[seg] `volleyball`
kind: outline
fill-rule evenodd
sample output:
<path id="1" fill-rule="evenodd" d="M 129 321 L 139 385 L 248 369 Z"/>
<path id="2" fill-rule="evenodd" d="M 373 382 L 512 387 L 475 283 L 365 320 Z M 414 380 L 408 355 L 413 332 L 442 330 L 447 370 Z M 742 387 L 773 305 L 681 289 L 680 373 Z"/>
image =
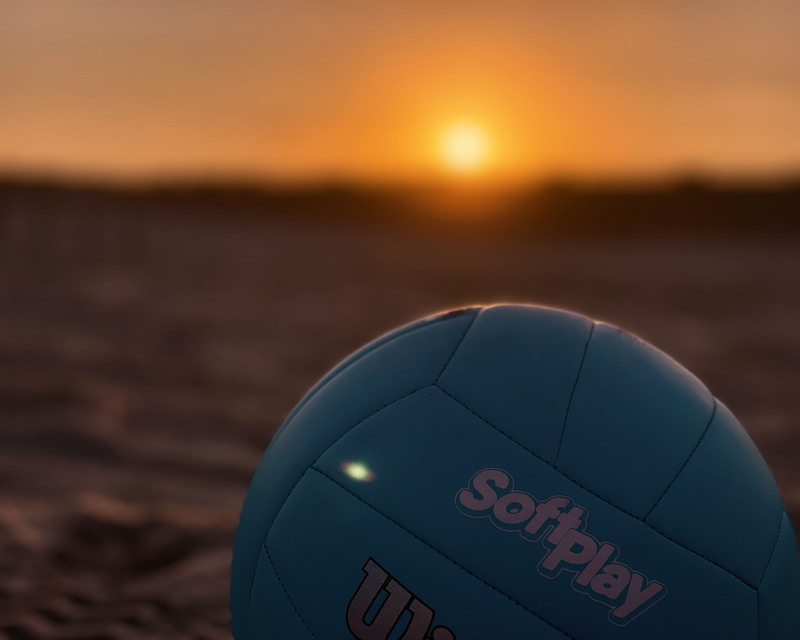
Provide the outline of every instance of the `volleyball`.
<path id="1" fill-rule="evenodd" d="M 800 564 L 792 525 L 767 465 L 737 419 L 698 379 L 664 353 L 616 327 L 565 311 L 525 305 L 500 305 L 456 310 L 421 320 L 383 336 L 346 359 L 318 382 L 291 412 L 271 442 L 253 478 L 240 517 L 232 563 L 231 606 L 233 629 L 236 640 L 641 640 L 709 639 L 786 640 L 800 638 Z"/>

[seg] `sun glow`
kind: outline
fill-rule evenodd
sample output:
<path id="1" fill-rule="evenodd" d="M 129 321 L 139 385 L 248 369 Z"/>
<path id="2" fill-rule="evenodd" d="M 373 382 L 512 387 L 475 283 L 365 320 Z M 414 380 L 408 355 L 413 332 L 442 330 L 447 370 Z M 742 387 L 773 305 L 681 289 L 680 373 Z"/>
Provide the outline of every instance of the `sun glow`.
<path id="1" fill-rule="evenodd" d="M 488 159 L 488 141 L 485 131 L 476 124 L 469 122 L 457 122 L 447 128 L 441 138 L 440 149 L 442 160 L 450 171 L 461 174 L 472 174 L 485 167 Z"/>

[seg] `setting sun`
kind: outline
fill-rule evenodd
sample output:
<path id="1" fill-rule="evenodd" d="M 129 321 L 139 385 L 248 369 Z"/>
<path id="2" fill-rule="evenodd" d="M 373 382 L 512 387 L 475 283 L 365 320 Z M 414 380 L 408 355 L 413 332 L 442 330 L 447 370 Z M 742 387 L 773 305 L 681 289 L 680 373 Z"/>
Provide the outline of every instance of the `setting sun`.
<path id="1" fill-rule="evenodd" d="M 488 157 L 488 143 L 485 131 L 477 125 L 467 122 L 460 122 L 450 126 L 444 133 L 441 140 L 441 154 L 443 162 L 450 171 L 464 174 L 476 172 L 486 164 Z"/>

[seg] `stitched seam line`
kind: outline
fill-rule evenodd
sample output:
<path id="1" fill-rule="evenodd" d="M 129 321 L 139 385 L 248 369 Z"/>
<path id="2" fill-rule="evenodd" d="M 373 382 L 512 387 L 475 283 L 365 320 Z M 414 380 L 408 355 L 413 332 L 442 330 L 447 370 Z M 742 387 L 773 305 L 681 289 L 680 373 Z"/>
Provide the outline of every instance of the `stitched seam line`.
<path id="1" fill-rule="evenodd" d="M 480 307 L 478 311 L 473 317 L 467 326 L 452 352 L 445 362 L 444 364 L 435 378 L 433 384 L 438 385 L 439 380 L 444 373 L 453 358 L 469 332 L 478 316 L 480 315 L 481 310 Z"/>
<path id="2" fill-rule="evenodd" d="M 555 459 L 554 467 L 558 470 L 558 464 L 561 450 L 567 425 L 569 414 L 573 399 L 584 364 L 588 350 L 596 325 L 593 321 L 584 347 L 583 352 L 569 398 L 567 407 L 565 412 L 563 424 Z"/>
<path id="3" fill-rule="evenodd" d="M 665 488 L 657 500 L 645 516 L 644 521 L 648 519 L 676 481 L 690 461 L 708 432 L 717 410 L 717 401 L 714 397 L 711 415 L 701 435 L 695 445 L 675 475 Z"/>
<path id="4" fill-rule="evenodd" d="M 434 385 L 427 385 L 418 389 L 415 389 L 400 397 L 389 402 L 363 418 L 349 428 L 343 433 L 332 443 L 319 453 L 308 467 L 313 467 L 322 455 L 335 445 L 351 431 L 373 416 L 392 405 L 403 400 L 420 391 Z M 262 546 L 264 546 L 267 538 L 285 505 L 288 498 L 297 486 L 304 476 L 305 471 L 296 481 L 288 492 L 281 503 L 281 506 L 272 521 L 262 540 Z M 251 578 L 250 587 L 248 591 L 248 599 L 247 610 L 249 611 L 256 574 L 255 569 Z M 245 623 L 246 637 L 249 636 L 249 617 Z"/>
<path id="5" fill-rule="evenodd" d="M 262 548 L 269 562 L 285 596 L 293 610 L 312 637 L 316 639 L 318 638 L 311 629 L 302 615 L 299 611 L 288 592 L 281 578 L 268 550 L 264 544 L 262 544 Z"/>
<path id="6" fill-rule="evenodd" d="M 404 526 L 363 499 L 323 471 L 313 466 L 312 469 L 339 487 L 396 526 L 401 529 L 468 574 L 526 611 L 541 621 L 571 640 L 577 640 L 576 638 L 538 614 L 516 599 L 480 577 L 434 546 Z"/>
<path id="7" fill-rule="evenodd" d="M 780 509 L 780 521 L 776 536 L 775 537 L 769 557 L 765 565 L 759 580 L 758 586 L 760 587 L 763 581 L 766 574 L 767 570 L 770 565 L 776 550 L 778 541 L 783 527 L 784 519 L 784 509 Z"/>
<path id="8" fill-rule="evenodd" d="M 760 622 L 760 590 L 757 589 L 755 592 L 756 596 L 756 617 L 755 615 L 756 632 L 755 636 L 757 640 L 761 637 L 760 634 L 761 625 Z"/>
<path id="9" fill-rule="evenodd" d="M 536 458 L 552 468 L 576 485 L 596 498 L 643 524 L 662 537 L 688 552 L 699 557 L 730 575 L 752 589 L 756 590 L 756 586 L 704 555 L 685 546 L 681 543 L 651 524 L 644 521 L 634 514 L 593 491 L 563 471 L 556 469 L 545 459 L 518 441 L 501 429 L 488 421 L 468 406 L 437 385 L 440 390 L 456 402 L 506 438 Z"/>

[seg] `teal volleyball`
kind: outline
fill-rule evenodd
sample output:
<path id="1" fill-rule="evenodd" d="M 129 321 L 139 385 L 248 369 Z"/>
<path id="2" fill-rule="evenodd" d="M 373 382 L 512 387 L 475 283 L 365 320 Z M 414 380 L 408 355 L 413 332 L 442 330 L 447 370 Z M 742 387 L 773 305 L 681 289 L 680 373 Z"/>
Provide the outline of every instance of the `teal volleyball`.
<path id="1" fill-rule="evenodd" d="M 231 605 L 236 640 L 709 640 L 796 640 L 800 638 L 800 564 L 792 526 L 766 463 L 736 418 L 697 378 L 659 350 L 618 328 L 572 313 L 522 304 L 462 309 L 424 319 L 383 336 L 338 365 L 302 398 L 274 437 L 255 474 L 241 513 L 232 566 Z"/>

